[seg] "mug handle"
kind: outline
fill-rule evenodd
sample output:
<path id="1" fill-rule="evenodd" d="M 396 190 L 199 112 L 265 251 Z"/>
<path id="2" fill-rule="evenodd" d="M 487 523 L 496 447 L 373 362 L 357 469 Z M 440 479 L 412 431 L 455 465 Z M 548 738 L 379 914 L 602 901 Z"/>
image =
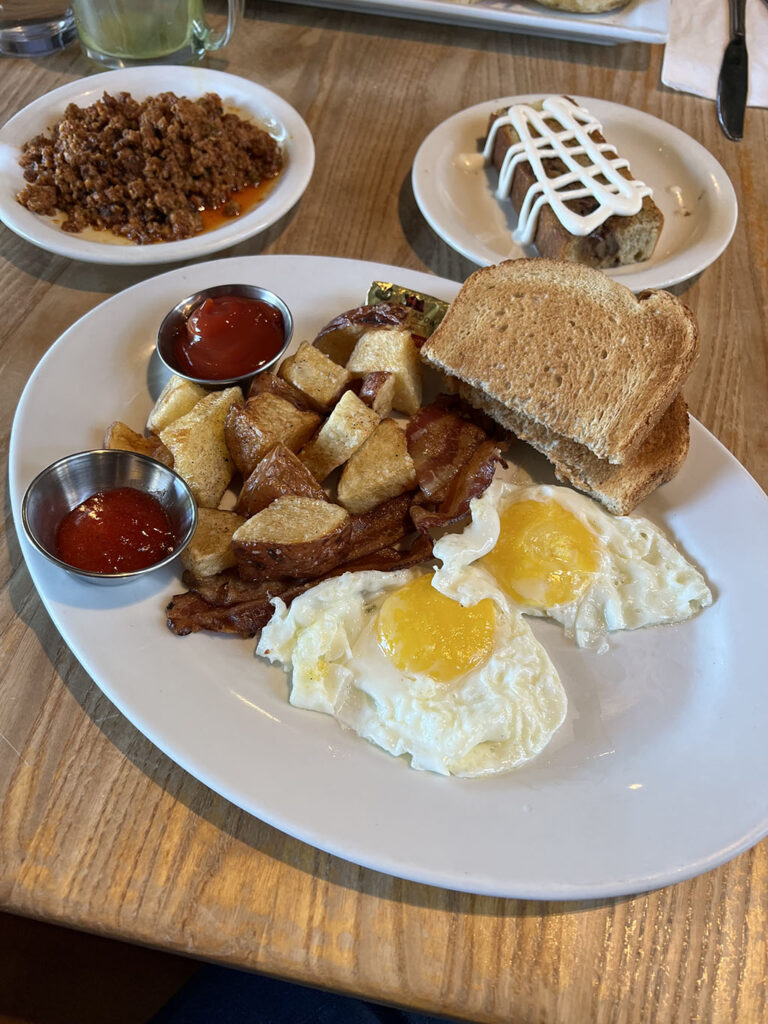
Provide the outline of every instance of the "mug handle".
<path id="1" fill-rule="evenodd" d="M 244 8 L 244 0 L 228 0 L 228 17 L 227 24 L 224 30 L 218 33 L 211 30 L 207 24 L 204 24 L 204 46 L 205 50 L 210 51 L 218 50 L 228 42 L 234 31 L 239 16 L 242 16 Z"/>

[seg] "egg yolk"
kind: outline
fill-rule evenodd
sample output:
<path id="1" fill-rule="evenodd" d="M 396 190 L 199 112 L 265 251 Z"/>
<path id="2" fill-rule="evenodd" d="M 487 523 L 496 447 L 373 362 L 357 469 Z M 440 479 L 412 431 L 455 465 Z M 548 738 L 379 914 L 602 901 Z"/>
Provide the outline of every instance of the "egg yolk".
<path id="1" fill-rule="evenodd" d="M 377 634 L 380 647 L 399 670 L 412 674 L 422 673 L 439 683 L 446 683 L 483 664 L 493 650 L 495 627 L 495 608 L 490 598 L 470 607 L 463 607 L 457 602 L 445 596 L 431 586 L 432 574 L 426 574 L 418 577 L 386 597 L 378 613 Z"/>
<path id="2" fill-rule="evenodd" d="M 584 592 L 599 564 L 599 548 L 595 537 L 572 513 L 555 501 L 522 500 L 511 504 L 500 514 L 500 536 L 493 550 L 481 560 L 508 594 L 515 600 L 530 607 L 545 609 L 571 602 Z"/>

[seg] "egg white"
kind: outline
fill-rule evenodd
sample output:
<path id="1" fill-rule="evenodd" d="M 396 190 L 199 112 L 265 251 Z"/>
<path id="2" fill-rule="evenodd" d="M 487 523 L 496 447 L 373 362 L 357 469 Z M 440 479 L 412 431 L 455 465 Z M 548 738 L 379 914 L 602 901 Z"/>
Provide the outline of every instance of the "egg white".
<path id="1" fill-rule="evenodd" d="M 686 620 L 711 603 L 713 597 L 702 574 L 684 558 L 658 527 L 643 517 L 611 515 L 586 496 L 565 487 L 539 485 L 518 487 L 497 479 L 482 496 L 471 501 L 471 522 L 462 533 L 444 535 L 434 546 L 434 555 L 442 564 L 435 573 L 432 586 L 466 606 L 503 595 L 524 614 L 545 615 L 559 622 L 580 647 L 607 648 L 606 633 Z M 504 591 L 492 573 L 479 560 L 494 549 L 501 532 L 500 516 L 510 503 L 522 500 L 555 501 L 574 515 L 598 541 L 599 565 L 586 590 L 572 601 L 542 609 L 527 605 Z"/>
<path id="2" fill-rule="evenodd" d="M 512 610 L 501 595 L 496 601 L 494 648 L 486 663 L 449 683 L 434 682 L 427 674 L 403 672 L 394 665 L 379 646 L 376 630 L 377 613 L 386 596 L 425 571 L 418 568 L 388 573 L 374 571 L 350 573 L 324 581 L 295 599 L 289 607 L 276 598 L 274 615 L 261 634 L 256 653 L 291 670 L 290 702 L 297 707 L 324 712 L 396 757 L 409 754 L 412 768 L 467 777 L 486 775 L 511 769 L 534 757 L 545 747 L 566 716 L 567 699 L 555 668 L 521 616 Z"/>

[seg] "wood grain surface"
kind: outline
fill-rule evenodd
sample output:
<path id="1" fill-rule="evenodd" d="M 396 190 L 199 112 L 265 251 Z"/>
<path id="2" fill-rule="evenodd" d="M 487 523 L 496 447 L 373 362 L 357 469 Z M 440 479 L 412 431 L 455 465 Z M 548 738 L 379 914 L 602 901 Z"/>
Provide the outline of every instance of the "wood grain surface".
<path id="1" fill-rule="evenodd" d="M 569 903 L 516 901 L 463 895 L 397 880 L 344 862 L 285 836 L 228 803 L 181 770 L 121 716 L 77 663 L 49 619 L 32 585 L 14 532 L 4 471 L 4 534 L 0 556 L 0 909 L 123 939 L 463 1019 L 547 1024 L 765 1021 L 768 1017 L 768 841 L 704 876 L 634 898 Z M 419 214 L 410 187 L 410 168 L 418 145 L 431 128 L 462 107 L 499 95 L 551 91 L 615 99 L 665 119 L 700 141 L 725 166 L 738 194 L 741 214 L 732 245 L 701 277 L 675 289 L 698 315 L 703 353 L 686 391 L 692 411 L 732 451 L 764 488 L 768 487 L 768 158 L 768 112 L 749 109 L 744 143 L 728 143 L 716 124 L 713 104 L 660 86 L 662 48 L 631 44 L 604 47 L 264 2 L 250 4 L 235 41 L 208 63 L 259 82 L 285 97 L 309 123 L 318 148 L 315 174 L 300 204 L 265 234 L 221 255 L 268 253 L 322 254 L 384 261 L 461 280 L 474 268 L 438 239 Z M 158 270 L 94 267 L 45 253 L 0 226 L 0 419 L 5 459 L 15 404 L 33 368 L 59 334 L 98 302 Z M 94 71 L 74 47 L 46 60 L 0 62 L 0 122 L 46 91 Z"/>

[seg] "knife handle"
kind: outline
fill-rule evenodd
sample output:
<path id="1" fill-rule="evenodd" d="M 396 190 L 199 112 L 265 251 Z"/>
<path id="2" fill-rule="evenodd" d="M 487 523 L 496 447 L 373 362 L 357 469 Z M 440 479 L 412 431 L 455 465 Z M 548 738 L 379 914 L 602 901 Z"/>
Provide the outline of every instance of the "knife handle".
<path id="1" fill-rule="evenodd" d="M 730 32 L 731 38 L 740 37 L 745 37 L 746 32 L 745 9 L 746 0 L 729 0 L 730 24 Z"/>

